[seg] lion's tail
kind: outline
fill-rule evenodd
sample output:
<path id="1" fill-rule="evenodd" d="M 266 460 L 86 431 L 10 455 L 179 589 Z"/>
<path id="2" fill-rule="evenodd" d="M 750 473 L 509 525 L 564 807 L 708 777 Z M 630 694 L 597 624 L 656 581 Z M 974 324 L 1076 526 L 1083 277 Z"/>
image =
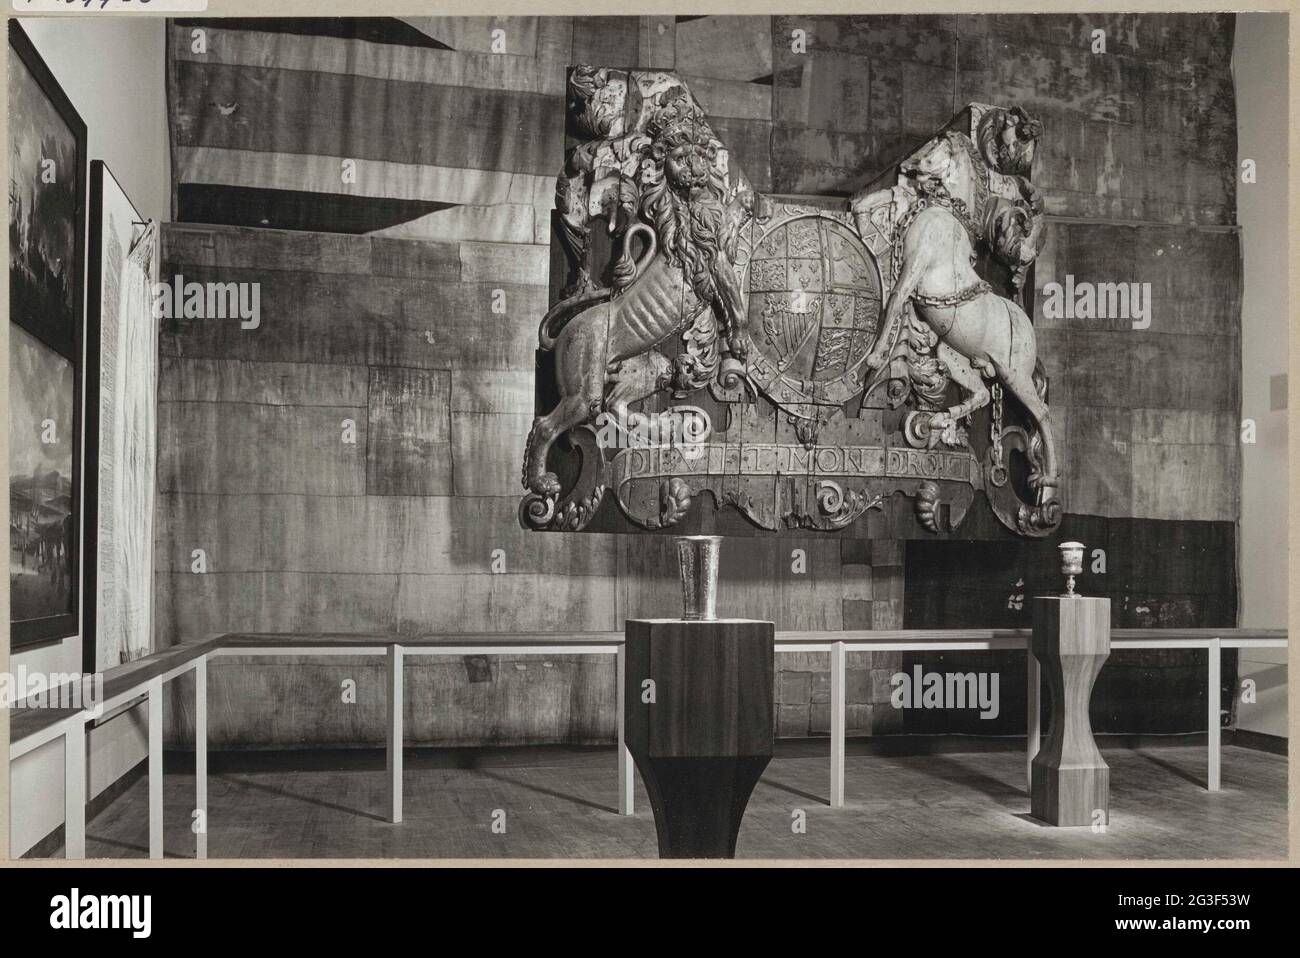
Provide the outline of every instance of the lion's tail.
<path id="1" fill-rule="evenodd" d="M 554 305 L 544 316 L 539 325 L 538 333 L 540 350 L 549 351 L 554 348 L 557 339 L 564 327 L 575 314 L 591 305 L 609 300 L 613 291 L 608 288 L 598 288 L 584 290 Z"/>
<path id="2" fill-rule="evenodd" d="M 539 346 L 544 352 L 553 349 L 558 338 L 564 327 L 576 313 L 594 304 L 607 301 L 613 296 L 623 291 L 641 274 L 657 252 L 657 237 L 653 230 L 645 224 L 638 223 L 631 226 L 623 235 L 623 253 L 615 265 L 614 274 L 614 288 L 586 289 L 553 306 L 546 314 L 539 325 Z M 639 259 L 631 255 L 631 239 L 639 233 L 645 236 L 646 247 Z"/>

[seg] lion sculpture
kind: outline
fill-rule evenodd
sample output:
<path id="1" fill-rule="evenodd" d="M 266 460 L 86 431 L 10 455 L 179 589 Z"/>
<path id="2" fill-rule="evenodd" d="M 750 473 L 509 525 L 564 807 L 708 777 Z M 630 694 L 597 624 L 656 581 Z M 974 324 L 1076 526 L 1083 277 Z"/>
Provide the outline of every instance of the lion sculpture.
<path id="1" fill-rule="evenodd" d="M 600 116 L 601 98 L 611 79 L 579 67 L 570 82 L 571 98 L 589 128 L 614 135 L 599 145 L 608 151 L 603 170 L 597 152 L 576 150 L 561 180 L 561 215 L 570 244 L 584 233 L 587 221 L 606 218 L 611 232 L 621 233 L 622 250 L 609 288 L 598 287 L 583 273 L 577 286 L 545 315 L 539 329 L 539 347 L 554 352 L 559 401 L 552 411 L 536 420 L 527 443 L 523 483 L 532 492 L 545 497 L 560 492 L 558 477 L 546 470 L 547 453 L 557 436 L 608 411 L 620 422 L 636 424 L 628 406 L 669 386 L 683 392 L 702 387 L 715 377 L 724 353 L 742 363 L 745 349 L 738 332 L 744 320 L 744 301 L 734 261 L 739 228 L 759 203 L 751 189 L 727 187 L 717 159 L 721 146 L 699 106 L 682 86 L 670 86 L 653 98 L 643 133 L 623 134 L 622 121 Z M 652 347 L 680 332 L 688 345 L 674 365 Z"/>

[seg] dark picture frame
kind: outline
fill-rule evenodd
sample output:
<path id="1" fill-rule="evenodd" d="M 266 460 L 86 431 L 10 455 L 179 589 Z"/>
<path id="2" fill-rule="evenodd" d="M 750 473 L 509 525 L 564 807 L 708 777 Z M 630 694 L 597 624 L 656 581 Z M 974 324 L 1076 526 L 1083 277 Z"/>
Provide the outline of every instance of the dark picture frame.
<path id="1" fill-rule="evenodd" d="M 14 474 L 24 443 L 36 444 L 42 420 L 19 422 L 29 404 L 19 402 L 13 392 L 36 384 L 10 381 L 11 455 L 10 498 L 11 651 L 77 635 L 80 629 L 82 480 L 86 464 L 82 441 L 85 337 L 84 282 L 86 233 L 87 126 L 17 20 L 9 20 L 8 39 L 11 53 L 8 82 L 10 182 L 9 186 L 11 369 L 19 349 L 37 365 L 61 359 L 72 366 L 69 423 L 61 425 L 58 442 L 71 444 L 66 478 L 59 467 L 56 478 L 36 467 L 31 476 Z"/>

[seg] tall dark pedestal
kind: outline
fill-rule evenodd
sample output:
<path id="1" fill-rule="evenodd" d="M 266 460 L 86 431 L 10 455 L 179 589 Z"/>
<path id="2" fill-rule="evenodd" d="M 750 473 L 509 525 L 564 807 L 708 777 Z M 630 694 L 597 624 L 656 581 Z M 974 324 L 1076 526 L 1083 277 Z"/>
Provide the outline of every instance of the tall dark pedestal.
<path id="1" fill-rule="evenodd" d="M 1096 744 L 1090 724 L 1089 707 L 1093 686 L 1110 652 L 1110 600 L 1102 597 L 1034 597 L 1031 650 L 1039 662 L 1052 697 L 1047 741 L 1031 762 L 1031 814 L 1036 818 L 1062 827 L 1109 823 L 1109 769 Z"/>
<path id="2" fill-rule="evenodd" d="M 733 858 L 740 826 L 750 795 L 773 754 L 774 700 L 774 623 L 746 620 L 689 621 L 688 620 L 629 620 L 626 625 L 625 741 L 646 786 L 654 814 L 661 858 Z"/>

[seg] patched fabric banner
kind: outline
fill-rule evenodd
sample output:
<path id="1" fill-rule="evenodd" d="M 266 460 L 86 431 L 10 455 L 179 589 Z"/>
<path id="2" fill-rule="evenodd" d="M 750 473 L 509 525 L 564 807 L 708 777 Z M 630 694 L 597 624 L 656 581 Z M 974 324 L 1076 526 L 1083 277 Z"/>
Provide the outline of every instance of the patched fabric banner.
<path id="1" fill-rule="evenodd" d="M 105 302 L 101 332 L 103 376 L 100 427 L 99 486 L 97 662 L 104 668 L 141 658 L 152 651 L 153 541 L 157 446 L 157 386 L 159 321 L 153 307 L 153 293 L 159 272 L 159 232 L 157 222 L 150 222 L 120 263 L 115 302 Z M 128 236 L 133 224 L 125 223 Z"/>
<path id="2" fill-rule="evenodd" d="M 175 218 L 180 221 L 347 233 L 375 233 L 421 239 L 545 243 L 554 192 L 553 166 L 563 155 L 563 86 L 569 57 L 571 25 L 567 18 L 428 18 L 173 20 L 169 27 L 168 48 Z"/>

